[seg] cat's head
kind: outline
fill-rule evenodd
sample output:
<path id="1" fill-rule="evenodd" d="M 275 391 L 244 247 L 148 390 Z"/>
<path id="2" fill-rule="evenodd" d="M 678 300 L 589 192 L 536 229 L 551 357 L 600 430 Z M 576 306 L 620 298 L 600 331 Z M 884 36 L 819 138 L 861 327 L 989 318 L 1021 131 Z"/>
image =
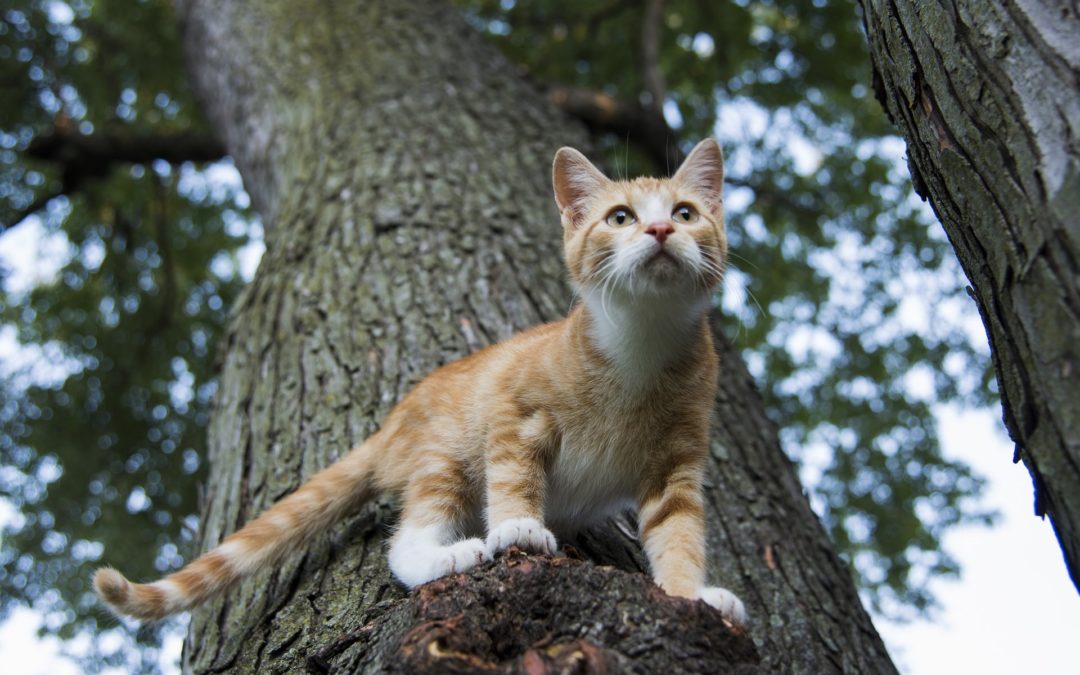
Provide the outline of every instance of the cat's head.
<path id="1" fill-rule="evenodd" d="M 593 290 L 630 299 L 641 297 L 708 294 L 721 280 L 727 252 L 722 203 L 723 155 L 715 139 L 700 141 L 671 179 L 643 178 L 627 181 L 614 181 L 606 177 L 578 151 L 564 147 L 556 153 L 553 168 L 554 195 L 562 217 L 566 263 L 571 279 L 583 291 Z"/>

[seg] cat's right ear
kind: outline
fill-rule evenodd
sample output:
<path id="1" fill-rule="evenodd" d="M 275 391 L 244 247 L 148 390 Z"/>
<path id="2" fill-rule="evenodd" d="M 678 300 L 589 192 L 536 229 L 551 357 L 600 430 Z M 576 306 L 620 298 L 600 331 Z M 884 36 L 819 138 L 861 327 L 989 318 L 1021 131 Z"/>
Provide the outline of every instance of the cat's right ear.
<path id="1" fill-rule="evenodd" d="M 579 220 L 584 216 L 585 207 L 590 199 L 600 192 L 608 180 L 581 152 L 569 147 L 562 147 L 556 153 L 553 164 L 553 183 L 555 200 L 562 216 L 563 226 L 576 228 L 582 224 Z"/>

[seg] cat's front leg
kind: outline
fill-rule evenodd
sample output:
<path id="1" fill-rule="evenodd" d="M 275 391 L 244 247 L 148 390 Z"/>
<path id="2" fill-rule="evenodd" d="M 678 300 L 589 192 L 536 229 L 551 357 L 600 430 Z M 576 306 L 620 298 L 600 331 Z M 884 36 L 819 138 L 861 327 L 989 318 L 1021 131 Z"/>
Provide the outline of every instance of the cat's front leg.
<path id="1" fill-rule="evenodd" d="M 658 482 L 655 488 L 639 504 L 639 522 L 640 534 L 656 583 L 670 594 L 702 600 L 719 610 L 729 619 L 740 624 L 746 624 L 747 616 L 743 603 L 732 592 L 720 587 L 705 586 L 705 526 L 700 467 L 687 465 L 676 469 L 668 476 Z"/>
<path id="2" fill-rule="evenodd" d="M 495 424 L 489 436 L 486 457 L 486 517 L 488 525 L 487 552 L 492 556 L 512 546 L 516 546 L 533 553 L 554 554 L 557 548 L 555 537 L 543 524 L 544 505 L 546 482 L 546 466 L 551 444 L 550 425 L 545 413 L 537 412 L 522 421 L 510 418 L 500 424 Z"/>

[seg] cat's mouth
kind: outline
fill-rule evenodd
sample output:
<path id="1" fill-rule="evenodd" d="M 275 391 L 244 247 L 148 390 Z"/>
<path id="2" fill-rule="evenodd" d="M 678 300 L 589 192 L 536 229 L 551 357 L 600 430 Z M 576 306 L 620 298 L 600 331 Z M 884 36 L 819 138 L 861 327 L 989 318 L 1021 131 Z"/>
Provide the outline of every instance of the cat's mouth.
<path id="1" fill-rule="evenodd" d="M 678 265 L 678 260 L 664 248 L 660 247 L 647 259 L 645 265 L 650 266 L 657 264 L 665 264 Z"/>

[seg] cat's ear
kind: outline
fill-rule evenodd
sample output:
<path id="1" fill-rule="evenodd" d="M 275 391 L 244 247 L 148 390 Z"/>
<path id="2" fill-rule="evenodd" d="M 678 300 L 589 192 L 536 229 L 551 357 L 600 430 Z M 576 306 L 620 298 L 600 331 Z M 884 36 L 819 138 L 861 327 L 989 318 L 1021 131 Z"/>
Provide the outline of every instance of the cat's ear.
<path id="1" fill-rule="evenodd" d="M 715 139 L 708 138 L 698 143 L 686 158 L 674 176 L 673 179 L 700 193 L 710 201 L 710 205 L 722 205 L 722 188 L 724 172 L 724 164 L 722 150 Z"/>
<path id="2" fill-rule="evenodd" d="M 581 152 L 569 147 L 562 147 L 557 151 L 553 163 L 553 183 L 555 200 L 560 211 L 565 226 L 581 226 L 579 220 L 589 199 L 596 195 L 609 181 Z"/>

